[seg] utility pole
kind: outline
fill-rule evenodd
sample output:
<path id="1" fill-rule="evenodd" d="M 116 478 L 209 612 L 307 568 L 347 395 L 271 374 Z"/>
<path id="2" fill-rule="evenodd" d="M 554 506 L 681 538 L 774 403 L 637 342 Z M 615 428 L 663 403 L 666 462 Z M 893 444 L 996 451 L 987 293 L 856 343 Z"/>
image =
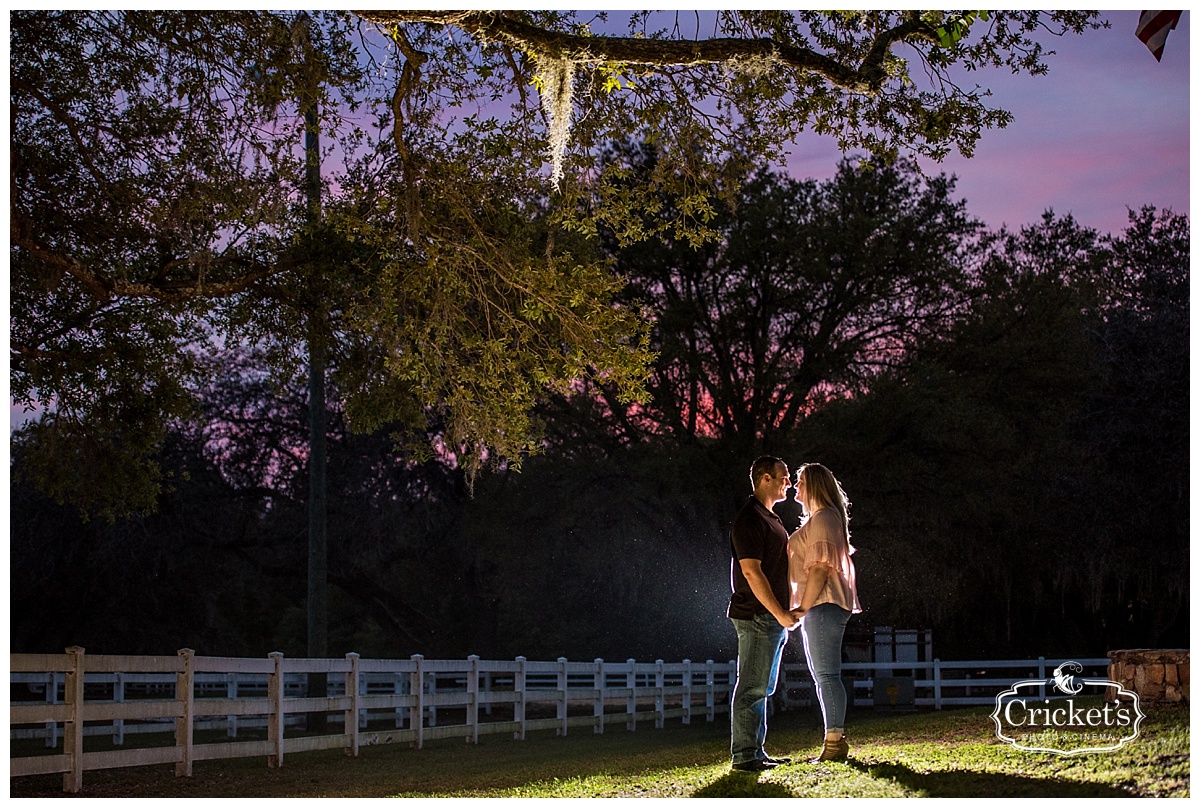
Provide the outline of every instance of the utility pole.
<path id="1" fill-rule="evenodd" d="M 327 425 L 325 387 L 327 353 L 324 310 L 320 302 L 314 300 L 308 316 L 309 438 L 308 564 L 307 599 L 307 657 L 325 659 L 328 655 L 327 632 Z M 318 101 L 319 76 L 313 55 L 309 16 L 303 12 L 297 19 L 294 33 L 303 49 L 306 81 L 302 91 L 301 108 L 305 123 L 305 138 L 307 218 L 311 226 L 321 219 L 321 179 Z M 309 674 L 308 695 L 324 697 L 326 693 L 326 675 Z M 324 730 L 325 713 L 310 713 L 310 730 L 316 718 L 316 729 Z"/>
<path id="2" fill-rule="evenodd" d="M 325 391 L 326 353 L 324 311 L 317 305 L 309 314 L 308 342 L 309 352 L 309 406 L 310 412 L 309 499 L 308 656 L 324 658 L 327 654 L 327 616 L 326 579 L 327 575 L 326 472 L 326 439 L 327 425 Z M 317 100 L 317 83 L 315 67 L 307 64 L 311 59 L 311 41 L 307 15 L 302 15 L 306 63 L 309 79 L 304 93 L 303 108 L 305 123 L 306 187 L 308 222 L 314 225 L 321 217 L 320 145 Z"/>

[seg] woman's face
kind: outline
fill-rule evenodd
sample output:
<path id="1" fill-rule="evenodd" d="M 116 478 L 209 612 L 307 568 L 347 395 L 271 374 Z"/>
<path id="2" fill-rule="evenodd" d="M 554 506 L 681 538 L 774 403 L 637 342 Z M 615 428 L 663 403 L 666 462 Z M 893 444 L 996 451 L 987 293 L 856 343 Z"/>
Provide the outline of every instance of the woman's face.
<path id="1" fill-rule="evenodd" d="M 807 503 L 807 497 L 804 478 L 802 473 L 798 472 L 795 487 L 794 499 L 801 504 Z"/>

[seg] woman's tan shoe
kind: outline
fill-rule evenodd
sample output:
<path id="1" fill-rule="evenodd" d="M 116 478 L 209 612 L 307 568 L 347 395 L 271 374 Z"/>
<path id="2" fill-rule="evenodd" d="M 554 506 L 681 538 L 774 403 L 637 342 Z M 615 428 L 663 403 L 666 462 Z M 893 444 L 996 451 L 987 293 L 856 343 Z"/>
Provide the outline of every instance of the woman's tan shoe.
<path id="1" fill-rule="evenodd" d="M 847 759 L 849 747 L 844 736 L 835 741 L 826 739 L 821 754 L 812 762 L 837 761 L 843 761 Z"/>

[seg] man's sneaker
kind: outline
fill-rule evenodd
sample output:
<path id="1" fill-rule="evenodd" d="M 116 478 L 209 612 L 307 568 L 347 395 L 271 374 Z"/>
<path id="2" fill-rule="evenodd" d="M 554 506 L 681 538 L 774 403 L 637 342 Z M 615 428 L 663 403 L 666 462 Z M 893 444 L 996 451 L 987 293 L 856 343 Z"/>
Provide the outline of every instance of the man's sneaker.
<path id="1" fill-rule="evenodd" d="M 732 769 L 738 771 L 759 772 L 775 768 L 778 764 L 770 760 L 754 759 L 753 760 L 732 764 Z"/>

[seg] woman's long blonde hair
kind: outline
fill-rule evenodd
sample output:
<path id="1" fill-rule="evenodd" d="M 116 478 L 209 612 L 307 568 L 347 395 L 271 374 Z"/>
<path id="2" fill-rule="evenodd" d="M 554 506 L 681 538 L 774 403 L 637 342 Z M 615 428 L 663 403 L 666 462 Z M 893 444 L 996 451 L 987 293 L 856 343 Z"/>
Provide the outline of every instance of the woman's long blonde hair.
<path id="1" fill-rule="evenodd" d="M 820 507 L 831 507 L 838 513 L 848 544 L 850 539 L 848 510 L 851 504 L 840 483 L 828 469 L 819 463 L 809 463 L 801 466 L 797 474 L 797 480 L 804 483 L 807 499 L 814 511 Z"/>

